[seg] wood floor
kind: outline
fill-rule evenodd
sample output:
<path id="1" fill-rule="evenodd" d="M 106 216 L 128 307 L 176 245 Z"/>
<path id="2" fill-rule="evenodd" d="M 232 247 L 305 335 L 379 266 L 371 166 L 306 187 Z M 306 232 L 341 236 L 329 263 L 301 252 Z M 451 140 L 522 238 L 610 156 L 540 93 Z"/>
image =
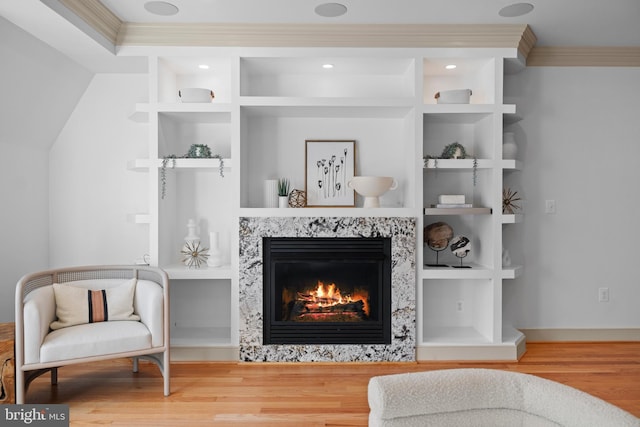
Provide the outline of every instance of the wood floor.
<path id="1" fill-rule="evenodd" d="M 519 362 L 463 363 L 446 362 L 424 363 L 349 363 L 339 364 L 317 363 L 172 363 L 172 395 L 166 398 L 162 396 L 162 383 L 159 372 L 153 364 L 141 362 L 139 374 L 130 372 L 131 362 L 126 360 L 113 361 L 60 368 L 58 386 L 50 386 L 48 374 L 31 383 L 26 403 L 65 403 L 70 405 L 71 426 L 306 426 L 366 426 L 368 417 L 367 386 L 369 378 L 377 375 L 465 367 L 481 367 L 529 373 L 572 386 L 608 401 L 640 417 L 640 342 L 630 343 L 528 343 L 527 352 Z"/>

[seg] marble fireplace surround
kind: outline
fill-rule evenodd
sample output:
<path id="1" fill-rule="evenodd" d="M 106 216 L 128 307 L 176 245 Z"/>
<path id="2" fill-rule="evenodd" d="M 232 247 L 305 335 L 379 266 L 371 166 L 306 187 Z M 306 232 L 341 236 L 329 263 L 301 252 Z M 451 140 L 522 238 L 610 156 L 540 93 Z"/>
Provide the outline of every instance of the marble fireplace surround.
<path id="1" fill-rule="evenodd" d="M 415 361 L 415 331 L 416 303 L 415 298 L 416 222 L 414 218 L 404 217 L 241 217 L 239 227 L 239 330 L 240 360 L 248 362 L 314 362 L 337 361 L 341 362 L 358 361 Z M 324 345 L 263 345 L 263 304 L 262 299 L 263 273 L 262 237 L 392 237 L 392 290 L 391 323 L 392 339 L 390 344 Z"/>

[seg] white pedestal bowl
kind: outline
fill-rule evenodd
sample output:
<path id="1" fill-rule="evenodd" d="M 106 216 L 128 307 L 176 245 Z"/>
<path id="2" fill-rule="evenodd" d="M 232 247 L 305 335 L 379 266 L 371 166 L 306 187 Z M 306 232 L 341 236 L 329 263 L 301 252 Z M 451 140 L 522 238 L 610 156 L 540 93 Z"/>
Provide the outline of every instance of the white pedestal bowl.
<path id="1" fill-rule="evenodd" d="M 363 207 L 368 208 L 376 208 L 380 206 L 379 201 L 379 197 L 390 190 L 394 190 L 398 187 L 398 183 L 393 177 L 371 176 L 356 176 L 348 182 L 348 187 L 354 189 L 359 194 L 364 197 L 364 203 Z"/>

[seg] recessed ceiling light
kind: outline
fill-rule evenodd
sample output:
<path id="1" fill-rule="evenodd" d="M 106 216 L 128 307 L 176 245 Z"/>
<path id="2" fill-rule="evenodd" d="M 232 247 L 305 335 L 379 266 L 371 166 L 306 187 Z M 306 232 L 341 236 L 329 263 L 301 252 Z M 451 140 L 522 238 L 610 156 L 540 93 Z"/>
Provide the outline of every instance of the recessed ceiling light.
<path id="1" fill-rule="evenodd" d="M 338 3 L 326 3 L 318 5 L 315 9 L 315 13 L 323 17 L 337 17 L 343 15 L 347 12 L 347 8 L 345 5 Z"/>
<path id="2" fill-rule="evenodd" d="M 162 1 L 149 1 L 144 4 L 144 8 L 149 12 L 156 15 L 169 16 L 177 14 L 179 10 L 176 6 L 170 3 Z"/>
<path id="3" fill-rule="evenodd" d="M 205 69 L 205 70 L 210 68 L 209 65 L 205 64 L 201 64 L 197 67 L 201 69 Z"/>
<path id="4" fill-rule="evenodd" d="M 454 64 L 448 64 L 450 65 L 446 65 L 445 67 L 447 70 L 451 70 L 456 68 L 458 67 Z"/>
<path id="5" fill-rule="evenodd" d="M 325 69 L 330 69 L 334 68 L 334 65 L 332 64 L 326 63 L 328 64 L 324 64 L 321 66 Z"/>
<path id="6" fill-rule="evenodd" d="M 534 8 L 533 4 L 527 3 L 516 3 L 504 7 L 498 12 L 500 16 L 505 17 L 518 17 L 526 14 L 532 11 Z"/>

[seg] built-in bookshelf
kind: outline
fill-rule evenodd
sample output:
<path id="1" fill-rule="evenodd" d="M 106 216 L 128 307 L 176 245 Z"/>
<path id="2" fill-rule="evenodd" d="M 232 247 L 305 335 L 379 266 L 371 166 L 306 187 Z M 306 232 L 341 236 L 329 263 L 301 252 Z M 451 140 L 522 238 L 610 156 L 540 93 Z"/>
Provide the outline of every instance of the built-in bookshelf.
<path id="1" fill-rule="evenodd" d="M 515 122 L 516 106 L 503 103 L 502 88 L 505 61 L 518 61 L 517 49 L 422 48 L 418 49 L 337 49 L 315 48 L 214 49 L 192 48 L 177 56 L 175 49 L 153 49 L 149 55 L 149 101 L 135 105 L 131 119 L 148 125 L 148 157 L 129 160 L 129 168 L 149 175 L 149 211 L 131 214 L 132 221 L 150 229 L 149 254 L 151 263 L 167 270 L 172 280 L 172 342 L 176 358 L 228 358 L 238 344 L 238 221 L 240 217 L 345 216 L 413 217 L 417 219 L 417 358 L 423 360 L 449 358 L 515 359 L 523 349 L 523 336 L 502 322 L 502 288 L 507 280 L 521 275 L 522 266 L 501 267 L 502 229 L 523 221 L 523 215 L 502 215 L 501 200 L 504 174 L 522 169 L 521 161 L 501 158 L 503 124 Z M 363 199 L 357 195 L 355 207 L 280 209 L 264 206 L 264 180 L 288 177 L 294 189 L 305 190 L 304 144 L 307 139 L 356 140 L 356 175 L 394 176 L 400 186 L 381 197 L 381 208 L 363 208 Z M 471 268 L 427 267 L 433 251 L 424 246 L 422 228 L 437 220 L 448 223 L 457 233 L 470 238 L 472 250 L 463 263 Z M 195 219 L 203 245 L 207 247 L 209 231 L 218 231 L 225 262 L 220 268 L 189 269 L 179 261 L 188 219 Z M 216 95 L 211 103 L 181 103 L 177 91 L 188 86 L 211 89 Z M 438 104 L 434 96 L 437 91 L 472 88 L 469 104 Z M 440 194 L 465 194 L 470 208 L 433 208 Z M 220 159 L 180 158 L 192 144 L 207 144 Z M 422 159 L 439 155 L 448 143 L 462 143 L 468 155 L 463 159 Z M 448 251 L 441 256 L 451 265 L 461 262 Z M 177 156 L 175 163 L 163 159 Z"/>

